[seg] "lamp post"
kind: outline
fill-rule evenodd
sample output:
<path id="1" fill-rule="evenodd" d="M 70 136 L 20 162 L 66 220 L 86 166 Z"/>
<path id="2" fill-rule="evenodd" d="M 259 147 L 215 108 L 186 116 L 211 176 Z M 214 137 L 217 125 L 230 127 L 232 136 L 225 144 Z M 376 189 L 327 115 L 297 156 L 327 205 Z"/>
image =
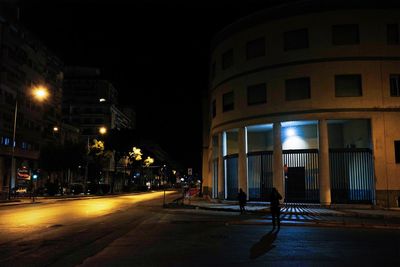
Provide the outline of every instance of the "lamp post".
<path id="1" fill-rule="evenodd" d="M 15 184 L 16 176 L 15 178 L 16 170 L 15 150 L 16 142 L 16 130 L 17 126 L 18 106 L 18 91 L 17 93 L 15 103 L 14 115 L 13 136 L 12 142 L 11 161 L 11 173 L 9 181 L 9 185 L 8 200 L 12 199 L 11 198 L 11 193 L 13 184 L 13 180 Z M 41 102 L 48 98 L 49 93 L 47 88 L 43 86 L 38 86 L 33 88 L 31 92 L 33 97 L 38 101 Z"/>
<path id="2" fill-rule="evenodd" d="M 88 176 L 89 166 L 89 160 L 91 147 L 90 142 L 90 136 L 87 136 L 87 153 L 85 169 L 84 180 L 84 194 L 86 194 Z M 99 128 L 98 131 L 100 135 L 105 135 L 107 132 L 107 128 L 103 126 Z"/>

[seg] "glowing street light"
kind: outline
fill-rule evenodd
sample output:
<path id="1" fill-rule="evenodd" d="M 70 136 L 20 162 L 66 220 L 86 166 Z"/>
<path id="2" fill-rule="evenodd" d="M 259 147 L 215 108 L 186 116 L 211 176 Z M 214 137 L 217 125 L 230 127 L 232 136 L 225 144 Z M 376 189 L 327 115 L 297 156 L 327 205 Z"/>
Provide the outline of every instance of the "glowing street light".
<path id="1" fill-rule="evenodd" d="M 42 86 L 37 86 L 32 89 L 32 94 L 36 100 L 40 101 L 40 102 L 45 100 L 47 99 L 49 95 L 48 90 L 46 87 Z"/>
<path id="2" fill-rule="evenodd" d="M 106 134 L 107 132 L 107 128 L 105 127 L 100 127 L 99 129 L 99 133 L 102 135 Z"/>

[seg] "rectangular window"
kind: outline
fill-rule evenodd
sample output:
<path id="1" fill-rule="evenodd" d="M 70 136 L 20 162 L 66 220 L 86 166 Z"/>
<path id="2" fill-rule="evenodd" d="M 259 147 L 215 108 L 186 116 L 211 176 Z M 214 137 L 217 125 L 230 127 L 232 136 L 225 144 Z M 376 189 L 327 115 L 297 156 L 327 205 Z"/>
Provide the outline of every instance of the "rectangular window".
<path id="1" fill-rule="evenodd" d="M 338 97 L 355 97 L 362 96 L 362 86 L 361 75 L 356 74 L 358 75 L 335 75 L 335 96 Z"/>
<path id="2" fill-rule="evenodd" d="M 266 103 L 267 99 L 267 97 L 266 84 L 264 83 L 260 84 L 259 84 L 248 86 L 247 91 L 247 101 L 248 105 L 253 105 L 262 104 Z"/>
<path id="3" fill-rule="evenodd" d="M 289 31 L 284 33 L 284 49 L 285 51 L 289 50 L 300 49 L 304 49 L 309 47 L 308 34 L 308 29 L 298 29 L 300 30 Z"/>
<path id="4" fill-rule="evenodd" d="M 3 144 L 7 146 L 10 145 L 11 141 L 11 139 L 6 137 L 4 138 L 3 139 Z"/>
<path id="5" fill-rule="evenodd" d="M 395 97 L 399 97 L 400 95 L 400 75 L 398 74 L 391 74 L 390 77 L 390 96 Z"/>
<path id="6" fill-rule="evenodd" d="M 215 118 L 216 116 L 216 100 L 213 100 L 212 103 L 212 118 Z"/>
<path id="7" fill-rule="evenodd" d="M 214 61 L 211 66 L 210 80 L 211 79 L 212 81 L 215 77 L 216 71 L 216 62 Z"/>
<path id="8" fill-rule="evenodd" d="M 222 69 L 224 70 L 232 66 L 234 61 L 233 54 L 233 49 L 231 49 L 222 54 Z"/>
<path id="9" fill-rule="evenodd" d="M 395 142 L 394 140 L 395 156 L 395 163 L 400 163 L 400 140 L 396 140 Z"/>
<path id="10" fill-rule="evenodd" d="M 387 44 L 392 45 L 400 44 L 399 43 L 399 29 L 398 24 L 388 24 L 387 27 Z"/>
<path id="11" fill-rule="evenodd" d="M 357 24 L 347 24 L 345 25 L 333 25 L 332 28 L 332 44 L 335 45 L 350 45 L 359 44 L 359 28 Z"/>
<path id="12" fill-rule="evenodd" d="M 261 57 L 265 56 L 265 39 L 266 38 L 263 37 L 247 42 L 246 48 L 246 52 L 247 60 L 259 57 Z"/>
<path id="13" fill-rule="evenodd" d="M 232 90 L 231 92 L 227 93 L 226 92 L 223 96 L 223 112 L 229 111 L 234 109 L 234 95 Z"/>
<path id="14" fill-rule="evenodd" d="M 285 94 L 286 100 L 289 101 L 297 100 L 308 99 L 311 97 L 310 92 L 310 78 L 308 77 L 304 77 L 302 78 L 290 79 L 285 81 L 285 90 L 286 88 Z"/>

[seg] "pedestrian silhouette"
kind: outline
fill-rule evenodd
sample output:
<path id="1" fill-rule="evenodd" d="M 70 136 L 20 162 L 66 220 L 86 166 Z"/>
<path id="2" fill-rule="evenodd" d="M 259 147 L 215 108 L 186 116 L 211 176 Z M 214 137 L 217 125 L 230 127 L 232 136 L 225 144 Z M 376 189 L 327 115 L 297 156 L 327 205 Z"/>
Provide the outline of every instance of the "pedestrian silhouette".
<path id="1" fill-rule="evenodd" d="M 238 196 L 239 204 L 240 208 L 240 212 L 241 214 L 245 213 L 245 207 L 247 199 L 247 195 L 243 192 L 242 188 L 240 188 Z"/>
<path id="2" fill-rule="evenodd" d="M 271 196 L 271 204 L 270 208 L 272 219 L 273 229 L 277 228 L 275 227 L 277 226 L 279 231 L 280 227 L 280 204 L 279 200 L 283 199 L 282 198 L 282 197 L 275 187 L 272 189 Z"/>

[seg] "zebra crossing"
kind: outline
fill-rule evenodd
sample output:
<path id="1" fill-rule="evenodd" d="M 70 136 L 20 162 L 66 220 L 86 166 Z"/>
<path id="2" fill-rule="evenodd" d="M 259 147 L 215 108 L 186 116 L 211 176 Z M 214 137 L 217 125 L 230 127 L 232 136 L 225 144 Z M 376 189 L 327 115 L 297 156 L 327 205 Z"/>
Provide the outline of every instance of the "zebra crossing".
<path id="1" fill-rule="evenodd" d="M 342 221 L 342 216 L 344 215 L 342 212 L 330 209 L 325 208 L 318 205 L 308 204 L 286 204 L 281 208 L 281 221 L 296 221 L 313 222 L 320 221 L 318 222 L 333 221 Z M 267 213 L 266 218 L 271 220 L 271 215 Z"/>

